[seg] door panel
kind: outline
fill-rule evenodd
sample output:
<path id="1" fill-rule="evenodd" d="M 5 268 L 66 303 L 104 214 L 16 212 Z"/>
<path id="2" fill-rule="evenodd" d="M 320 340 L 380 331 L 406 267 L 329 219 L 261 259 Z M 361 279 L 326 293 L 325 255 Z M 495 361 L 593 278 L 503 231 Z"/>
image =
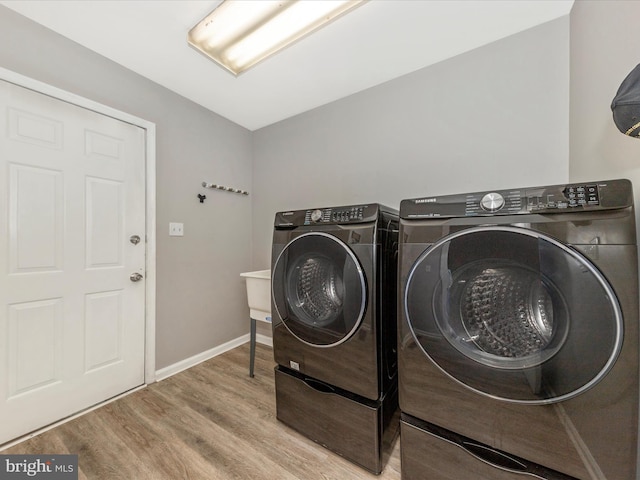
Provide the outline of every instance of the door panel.
<path id="1" fill-rule="evenodd" d="M 62 351 L 62 331 L 63 319 L 62 298 L 39 301 L 9 305 L 9 330 L 8 339 L 9 363 L 8 367 L 9 379 L 9 398 L 58 382 L 60 378 L 60 363 Z"/>
<path id="2" fill-rule="evenodd" d="M 0 356 L 0 444 L 65 417 L 144 383 L 145 281 L 133 282 L 128 277 L 133 273 L 145 273 L 145 241 L 135 245 L 127 240 L 134 234 L 145 239 L 145 130 L 135 126 L 0 80 L 0 133 L 0 173 L 0 187 L 6 194 L 0 196 L 0 278 L 0 350 L 9 354 Z"/>
<path id="3" fill-rule="evenodd" d="M 8 110 L 9 124 L 9 138 L 15 140 L 42 147 L 58 150 L 62 150 L 63 136 L 63 123 L 46 117 L 34 112 L 27 112 L 16 109 L 9 106 Z"/>
<path id="4" fill-rule="evenodd" d="M 86 216 L 86 268 L 117 267 L 122 265 L 122 244 L 123 232 L 122 228 L 123 210 L 123 183 L 97 178 L 86 178 L 87 199 Z"/>
<path id="5" fill-rule="evenodd" d="M 12 273 L 22 273 L 52 271 L 59 271 L 62 267 L 63 245 L 63 232 L 62 228 L 64 211 L 63 198 L 63 176 L 61 172 L 47 169 L 11 164 L 10 169 L 9 227 L 12 234 L 9 240 L 9 265 Z M 38 191 L 38 196 L 32 193 Z"/>
<path id="6" fill-rule="evenodd" d="M 122 317 L 123 301 L 122 302 L 123 291 L 103 292 L 86 295 L 85 300 L 85 352 L 86 372 L 122 361 L 122 331 L 123 321 Z"/>

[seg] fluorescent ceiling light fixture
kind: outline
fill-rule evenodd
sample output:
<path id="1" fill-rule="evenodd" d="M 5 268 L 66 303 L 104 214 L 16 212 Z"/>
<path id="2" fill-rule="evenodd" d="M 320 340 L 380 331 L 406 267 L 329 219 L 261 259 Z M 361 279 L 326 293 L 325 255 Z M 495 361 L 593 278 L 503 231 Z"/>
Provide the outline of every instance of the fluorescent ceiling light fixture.
<path id="1" fill-rule="evenodd" d="M 358 6 L 367 0 L 224 0 L 220 5 L 188 32 L 188 43 L 209 57 L 236 76 L 291 44 Z"/>

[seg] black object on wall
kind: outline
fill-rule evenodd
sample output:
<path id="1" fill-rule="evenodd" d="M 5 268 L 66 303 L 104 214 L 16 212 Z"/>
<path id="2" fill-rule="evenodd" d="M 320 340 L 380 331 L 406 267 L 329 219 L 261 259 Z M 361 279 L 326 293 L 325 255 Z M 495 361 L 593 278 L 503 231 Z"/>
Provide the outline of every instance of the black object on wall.
<path id="1" fill-rule="evenodd" d="M 618 129 L 626 135 L 634 137 L 640 137 L 640 63 L 631 71 L 621 84 L 612 102 L 611 106 L 614 121 Z"/>

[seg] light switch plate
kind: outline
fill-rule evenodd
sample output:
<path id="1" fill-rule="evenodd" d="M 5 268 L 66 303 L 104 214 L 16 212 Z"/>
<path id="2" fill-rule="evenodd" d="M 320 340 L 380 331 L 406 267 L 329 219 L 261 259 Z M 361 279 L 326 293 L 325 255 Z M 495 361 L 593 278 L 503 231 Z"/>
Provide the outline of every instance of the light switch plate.
<path id="1" fill-rule="evenodd" d="M 183 236 L 184 234 L 184 227 L 183 223 L 179 223 L 171 222 L 169 225 L 169 235 L 172 236 Z"/>

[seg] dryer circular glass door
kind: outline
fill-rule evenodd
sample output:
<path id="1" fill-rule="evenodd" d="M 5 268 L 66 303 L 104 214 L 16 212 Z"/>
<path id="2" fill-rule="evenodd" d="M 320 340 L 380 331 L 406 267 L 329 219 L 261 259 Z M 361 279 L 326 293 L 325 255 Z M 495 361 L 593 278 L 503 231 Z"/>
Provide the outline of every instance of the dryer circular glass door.
<path id="1" fill-rule="evenodd" d="M 425 250 L 411 268 L 404 293 L 405 316 L 415 339 L 426 355 L 447 375 L 478 393 L 513 402 L 539 404 L 558 402 L 580 394 L 599 382 L 612 367 L 622 347 L 623 325 L 621 310 L 614 291 L 600 271 L 582 254 L 552 238 L 531 230 L 514 227 L 475 227 L 449 235 Z"/>
<path id="2" fill-rule="evenodd" d="M 302 342 L 318 347 L 331 347 L 346 341 L 358 328 L 363 319 L 366 302 L 366 294 L 364 273 L 358 260 L 346 244 L 334 236 L 320 232 L 313 232 L 298 236 L 287 244 L 278 257 L 273 268 L 272 285 L 274 304 L 279 315 L 288 330 Z"/>

